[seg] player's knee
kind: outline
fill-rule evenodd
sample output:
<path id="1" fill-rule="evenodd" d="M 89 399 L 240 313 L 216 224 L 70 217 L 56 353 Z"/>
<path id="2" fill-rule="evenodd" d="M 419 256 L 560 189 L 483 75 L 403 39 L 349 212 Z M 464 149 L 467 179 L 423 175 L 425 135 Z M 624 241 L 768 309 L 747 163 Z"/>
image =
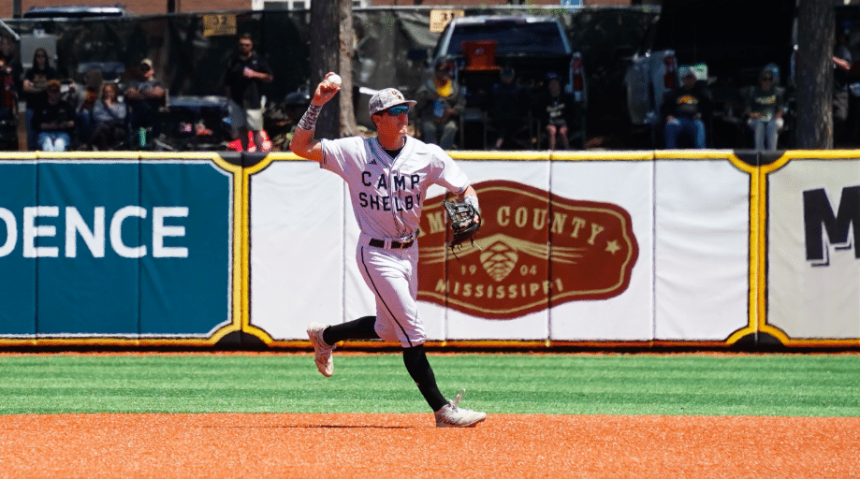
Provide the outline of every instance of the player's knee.
<path id="1" fill-rule="evenodd" d="M 422 346 L 426 341 L 426 335 L 421 331 L 419 332 L 414 332 L 409 335 L 409 340 L 408 342 L 411 347 L 415 347 Z"/>

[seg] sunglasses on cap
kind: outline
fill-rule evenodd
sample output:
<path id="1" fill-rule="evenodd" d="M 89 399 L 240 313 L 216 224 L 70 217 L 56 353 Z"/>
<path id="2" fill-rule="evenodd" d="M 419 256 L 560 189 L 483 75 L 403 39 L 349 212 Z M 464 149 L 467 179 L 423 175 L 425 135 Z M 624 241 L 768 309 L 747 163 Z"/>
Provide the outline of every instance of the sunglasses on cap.
<path id="1" fill-rule="evenodd" d="M 397 105 L 399 106 L 394 106 L 389 108 L 386 110 L 390 116 L 398 116 L 402 114 L 408 114 L 409 108 L 407 105 Z"/>

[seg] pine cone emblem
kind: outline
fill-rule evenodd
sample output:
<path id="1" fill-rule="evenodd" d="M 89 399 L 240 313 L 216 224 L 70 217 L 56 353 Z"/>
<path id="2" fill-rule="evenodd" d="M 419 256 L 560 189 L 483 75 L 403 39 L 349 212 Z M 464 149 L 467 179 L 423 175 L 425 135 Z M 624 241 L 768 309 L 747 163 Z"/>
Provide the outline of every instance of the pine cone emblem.
<path id="1" fill-rule="evenodd" d="M 502 242 L 496 242 L 482 252 L 480 256 L 480 260 L 484 269 L 495 281 L 500 282 L 512 272 L 515 267 L 518 260 L 518 253 L 508 245 Z"/>

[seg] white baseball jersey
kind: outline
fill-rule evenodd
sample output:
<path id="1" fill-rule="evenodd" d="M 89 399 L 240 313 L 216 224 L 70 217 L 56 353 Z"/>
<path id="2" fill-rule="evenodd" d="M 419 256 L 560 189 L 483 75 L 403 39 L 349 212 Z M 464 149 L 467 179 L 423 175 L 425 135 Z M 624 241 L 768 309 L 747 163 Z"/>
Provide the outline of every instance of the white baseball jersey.
<path id="1" fill-rule="evenodd" d="M 438 184 L 457 194 L 464 192 L 469 186 L 467 177 L 451 158 L 440 148 L 407 136 L 404 146 L 394 159 L 378 144 L 377 138 L 365 139 L 357 137 L 322 141 L 323 159 L 320 166 L 339 175 L 347 182 L 355 216 L 362 234 L 357 245 L 356 258 L 361 274 L 376 298 L 376 314 L 375 331 L 383 340 L 400 342 L 403 347 L 414 347 L 425 342 L 426 336 L 416 300 L 417 286 L 418 244 L 417 240 L 407 248 L 387 249 L 391 240 L 406 242 L 416 238 L 427 189 L 433 184 Z M 385 247 L 370 246 L 370 239 L 385 240 Z"/>
<path id="2" fill-rule="evenodd" d="M 374 138 L 366 139 L 355 137 L 333 140 L 322 140 L 323 160 L 320 166 L 339 175 L 347 182 L 355 216 L 361 231 L 373 238 L 403 240 L 411 239 L 418 231 L 421 213 L 427 190 L 431 184 L 438 184 L 459 195 L 469 186 L 467 177 L 451 158 L 438 146 L 425 143 L 407 135 L 405 145 L 393 160 Z"/>

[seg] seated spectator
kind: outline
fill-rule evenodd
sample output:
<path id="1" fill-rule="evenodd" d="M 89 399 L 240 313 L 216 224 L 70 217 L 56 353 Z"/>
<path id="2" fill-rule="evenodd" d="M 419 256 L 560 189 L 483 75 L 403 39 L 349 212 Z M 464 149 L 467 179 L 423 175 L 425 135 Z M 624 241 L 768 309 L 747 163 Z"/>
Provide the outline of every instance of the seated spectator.
<path id="1" fill-rule="evenodd" d="M 285 99 L 284 106 L 285 113 L 290 125 L 290 129 L 286 136 L 286 145 L 291 141 L 297 127 L 298 123 L 310 104 L 311 97 L 307 90 L 300 90 L 288 94 Z"/>
<path id="2" fill-rule="evenodd" d="M 694 148 L 702 149 L 706 147 L 706 132 L 705 125 L 702 119 L 704 114 L 708 114 L 711 106 L 711 94 L 702 82 L 698 82 L 694 71 L 690 68 L 686 68 L 681 71 L 682 85 L 669 93 L 663 103 L 662 107 L 665 118 L 665 148 L 670 149 L 678 148 L 678 141 L 681 135 L 686 135 L 690 137 Z"/>
<path id="3" fill-rule="evenodd" d="M 448 57 L 441 57 L 434 62 L 433 76 L 419 88 L 416 94 L 417 103 L 416 107 L 423 142 L 439 145 L 442 149 L 447 150 L 453 147 L 455 137 L 459 128 L 458 121 L 465 108 L 465 98 L 462 93 L 459 85 L 452 77 L 453 63 Z"/>
<path id="4" fill-rule="evenodd" d="M 96 102 L 93 109 L 94 130 L 89 142 L 95 149 L 103 151 L 112 149 L 126 140 L 128 134 L 127 125 L 127 105 L 118 100 L 118 86 L 114 83 L 105 83 L 102 89 L 101 99 Z"/>
<path id="5" fill-rule="evenodd" d="M 34 52 L 32 67 L 27 70 L 22 81 L 23 94 L 26 104 L 25 118 L 28 143 L 28 149 L 34 149 L 38 147 L 37 136 L 38 126 L 33 120 L 36 112 L 44 105 L 47 99 L 47 86 L 48 82 L 59 78 L 57 71 L 50 64 L 47 51 L 43 48 L 37 48 Z"/>
<path id="6" fill-rule="evenodd" d="M 563 93 L 559 76 L 555 73 L 551 73 L 547 75 L 547 89 L 540 103 L 541 120 L 545 125 L 545 129 L 547 136 L 549 150 L 556 150 L 558 144 L 560 143 L 562 149 L 566 150 L 570 149 L 569 140 L 569 129 L 567 123 L 573 107 L 573 99 L 568 95 Z"/>
<path id="7" fill-rule="evenodd" d="M 22 84 L 24 73 L 22 64 L 18 55 L 16 42 L 12 38 L 0 33 L 0 52 L 2 52 L 5 58 L 5 65 L 11 68 L 11 72 L 14 80 L 14 88 L 20 99 L 22 90 Z"/>
<path id="8" fill-rule="evenodd" d="M 509 66 L 500 71 L 500 81 L 494 84 L 491 91 L 491 121 L 498 135 L 494 147 L 499 150 L 504 147 L 511 138 L 525 123 L 525 114 L 527 99 L 525 90 L 516 83 L 516 75 L 514 69 Z"/>
<path id="9" fill-rule="evenodd" d="M 4 53 L 0 49 L 0 143 L 4 148 L 13 149 L 17 149 L 18 140 L 17 129 L 18 97 L 15 85 L 14 70 L 7 62 L 7 58 Z"/>
<path id="10" fill-rule="evenodd" d="M 66 151 L 70 143 L 75 127 L 75 114 L 74 109 L 70 103 L 60 99 L 60 80 L 50 80 L 46 86 L 47 100 L 41 108 L 34 113 L 33 123 L 38 131 L 37 139 L 38 147 L 41 151 L 61 152 Z"/>
<path id="11" fill-rule="evenodd" d="M 101 93 L 103 82 L 103 75 L 100 69 L 91 69 L 84 74 L 83 85 L 70 84 L 67 100 L 73 105 L 77 113 L 76 122 L 81 149 L 86 149 L 94 131 L 93 108 Z"/>
<path id="12" fill-rule="evenodd" d="M 14 118 L 17 113 L 17 106 L 18 100 L 13 69 L 7 62 L 7 57 L 0 51 L 0 119 L 5 119 Z"/>
<path id="13" fill-rule="evenodd" d="M 783 125 L 784 101 L 782 93 L 775 85 L 773 71 L 766 68 L 759 74 L 759 84 L 751 89 L 746 99 L 745 113 L 748 117 L 748 124 L 754 133 L 755 150 L 775 150 L 777 146 L 778 134 Z"/>

